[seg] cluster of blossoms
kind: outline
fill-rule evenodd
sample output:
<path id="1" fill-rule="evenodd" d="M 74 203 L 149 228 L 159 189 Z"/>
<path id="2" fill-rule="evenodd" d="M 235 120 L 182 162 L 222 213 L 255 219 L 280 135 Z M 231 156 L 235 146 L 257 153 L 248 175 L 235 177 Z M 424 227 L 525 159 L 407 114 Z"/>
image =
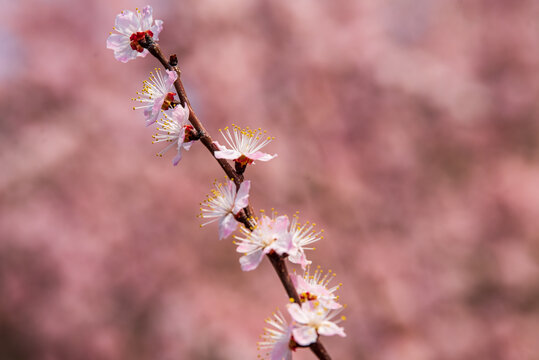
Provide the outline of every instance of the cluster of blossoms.
<path id="1" fill-rule="evenodd" d="M 251 229 L 241 226 L 239 235 L 234 236 L 237 247 L 236 251 L 242 254 L 239 260 L 242 271 L 251 271 L 257 268 L 265 255 L 274 253 L 302 267 L 304 271 L 302 275 L 294 274 L 291 279 L 298 294 L 301 304 L 293 303 L 287 305 L 287 309 L 293 320 L 292 324 L 287 323 L 281 312 L 276 313 L 266 321 L 272 327 L 266 328 L 259 345 L 259 349 L 267 352 L 271 360 L 291 359 L 292 353 L 297 347 L 305 347 L 316 342 L 319 335 L 329 336 L 334 335 L 345 336 L 344 329 L 337 325 L 344 317 L 334 320 L 344 307 L 337 302 L 338 298 L 335 294 L 342 284 L 331 287 L 329 285 L 335 274 L 330 270 L 324 275 L 319 266 L 311 276 L 310 269 L 311 261 L 307 260 L 305 250 L 315 249 L 307 246 L 322 239 L 322 232 L 314 229 L 316 225 L 311 223 L 299 224 L 297 212 L 290 222 L 288 216 L 277 216 L 274 212 L 271 218 L 262 212 L 261 218 L 255 219 L 255 226 Z M 225 185 L 218 183 L 209 198 L 202 203 L 200 218 L 212 218 L 212 220 L 200 226 L 219 220 L 219 239 L 225 238 L 237 229 L 238 224 L 235 220 L 242 208 L 248 205 L 248 192 L 250 185 L 249 181 L 244 182 L 236 193 L 233 181 L 228 181 Z"/>
<path id="2" fill-rule="evenodd" d="M 330 271 L 324 274 L 319 266 L 311 275 L 311 263 L 306 256 L 306 250 L 314 250 L 312 244 L 323 239 L 323 230 L 318 231 L 314 223 L 299 223 L 298 212 L 290 218 L 285 215 L 278 216 L 274 211 L 269 217 L 262 209 L 260 217 L 253 217 L 249 202 L 250 181 L 241 181 L 236 178 L 236 182 L 228 179 L 223 183 L 215 183 L 210 195 L 201 203 L 200 217 L 207 220 L 201 227 L 218 221 L 218 239 L 229 238 L 240 226 L 239 233 L 234 235 L 236 251 L 242 255 L 239 260 L 242 271 L 251 271 L 256 269 L 265 255 L 278 257 L 280 261 L 288 261 L 301 267 L 303 275 L 294 274 L 290 279 L 298 296 L 299 303 L 293 301 L 286 306 L 292 321 L 290 325 L 280 311 L 265 321 L 271 326 L 266 329 L 258 346 L 273 360 L 291 359 L 292 351 L 316 343 L 319 335 L 334 335 L 345 336 L 343 328 L 337 325 L 345 317 L 336 318 L 343 308 L 334 292 L 342 285 L 330 287 L 330 283 L 335 274 Z M 157 131 L 153 136 L 153 143 L 166 143 L 165 147 L 156 154 L 161 157 L 171 149 L 176 149 L 176 154 L 172 161 L 176 166 L 182 158 L 182 150 L 188 150 L 202 135 L 190 122 L 192 111 L 186 99 L 177 97 L 181 87 L 176 68 L 168 67 L 175 70 L 162 70 L 157 68 L 143 84 L 143 88 L 133 100 L 139 102 L 133 109 L 142 109 L 147 126 L 155 124 Z M 113 50 L 117 60 L 124 62 L 148 55 L 147 45 L 156 41 L 164 23 L 160 20 L 153 20 L 152 8 L 148 6 L 141 11 L 124 11 L 117 16 L 114 29 L 117 33 L 111 34 L 107 40 L 107 47 Z M 234 124 L 220 131 L 224 139 L 223 145 L 216 141 L 204 143 L 213 146 L 211 150 L 216 159 L 230 160 L 235 164 L 236 174 L 242 175 L 247 167 L 257 161 L 269 161 L 277 156 L 260 151 L 274 139 L 261 129 L 242 128 Z"/>
<path id="3" fill-rule="evenodd" d="M 345 320 L 345 316 L 337 317 L 345 307 L 337 302 L 338 298 L 334 293 L 342 284 L 329 288 L 328 285 L 335 275 L 331 270 L 322 278 L 323 271 L 318 267 L 313 275 L 310 275 L 310 267 L 306 266 L 303 275 L 295 275 L 292 280 L 300 297 L 300 304 L 293 302 L 286 306 L 289 314 L 293 321 L 289 324 L 279 310 L 273 314 L 273 318 L 267 318 L 266 323 L 270 326 L 265 328 L 258 345 L 259 350 L 264 352 L 271 360 L 291 359 L 293 351 L 300 347 L 309 346 L 317 341 L 319 335 L 330 336 L 335 335 L 346 336 L 343 328 L 336 324 Z"/>

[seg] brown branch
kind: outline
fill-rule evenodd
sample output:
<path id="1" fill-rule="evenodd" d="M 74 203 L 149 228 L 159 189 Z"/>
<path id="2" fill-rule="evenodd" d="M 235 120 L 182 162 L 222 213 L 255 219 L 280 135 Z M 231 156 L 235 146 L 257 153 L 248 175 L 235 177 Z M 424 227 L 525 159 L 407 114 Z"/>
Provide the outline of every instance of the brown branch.
<path id="1" fill-rule="evenodd" d="M 312 352 L 320 359 L 327 360 L 331 360 L 331 358 L 327 351 L 323 345 L 318 337 L 317 341 L 309 346 Z"/>
<path id="2" fill-rule="evenodd" d="M 187 104 L 189 111 L 189 120 L 197 132 L 197 135 L 202 143 L 207 148 L 226 174 L 236 185 L 239 188 L 244 179 L 243 174 L 244 168 L 237 167 L 237 171 L 224 159 L 217 159 L 214 154 L 216 150 L 218 150 L 211 137 L 196 115 L 190 104 L 180 77 L 181 71 L 177 65 L 178 61 L 176 55 L 170 56 L 170 61 L 167 61 L 158 44 L 153 41 L 147 34 L 145 40 L 140 41 L 141 46 L 147 49 L 153 56 L 157 58 L 164 68 L 177 73 L 177 78 L 174 85 L 182 105 Z M 267 255 L 289 297 L 299 304 L 301 304 L 300 299 L 292 282 L 283 257 L 273 252 Z M 246 228 L 252 231 L 255 225 L 253 220 L 254 214 L 251 206 L 249 205 L 236 215 L 236 220 L 244 224 Z M 314 354 L 321 360 L 331 360 L 331 358 L 318 338 L 316 343 L 311 344 L 309 347 Z"/>
<path id="3" fill-rule="evenodd" d="M 296 303 L 301 304 L 300 299 L 296 290 L 292 282 L 288 271 L 285 263 L 283 257 L 272 251 L 267 256 L 274 268 L 281 281 L 283 286 L 289 297 L 289 299 L 293 299 Z"/>

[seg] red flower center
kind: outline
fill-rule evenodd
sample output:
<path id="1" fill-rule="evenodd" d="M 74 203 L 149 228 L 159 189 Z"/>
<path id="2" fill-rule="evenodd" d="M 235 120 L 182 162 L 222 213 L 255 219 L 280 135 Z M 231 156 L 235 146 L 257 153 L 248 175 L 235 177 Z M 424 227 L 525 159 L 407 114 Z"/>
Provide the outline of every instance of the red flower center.
<path id="1" fill-rule="evenodd" d="M 304 292 L 299 295 L 301 303 L 302 302 L 303 302 L 315 300 L 317 299 L 317 296 L 308 292 Z"/>
<path id="2" fill-rule="evenodd" d="M 166 95 L 163 104 L 161 108 L 163 110 L 168 110 L 172 105 L 173 107 L 174 96 L 177 94 L 170 92 Z"/>
<path id="3" fill-rule="evenodd" d="M 145 39 L 145 35 L 147 34 L 151 37 L 153 37 L 153 32 L 149 30 L 146 30 L 148 31 L 133 33 L 130 37 L 130 41 L 131 39 L 130 45 L 132 49 L 137 51 L 139 52 L 143 52 L 144 48 L 140 45 L 139 41 L 143 40 Z"/>
<path id="4" fill-rule="evenodd" d="M 249 164 L 253 163 L 254 160 L 253 160 L 249 158 L 244 155 L 241 155 L 240 157 L 234 160 L 236 162 L 243 166 L 245 166 Z"/>

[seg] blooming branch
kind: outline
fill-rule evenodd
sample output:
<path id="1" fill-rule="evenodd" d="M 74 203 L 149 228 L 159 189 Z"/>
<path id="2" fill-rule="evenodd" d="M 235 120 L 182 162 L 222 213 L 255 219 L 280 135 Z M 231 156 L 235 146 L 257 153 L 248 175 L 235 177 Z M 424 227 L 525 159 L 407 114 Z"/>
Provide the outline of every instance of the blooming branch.
<path id="1" fill-rule="evenodd" d="M 329 279 L 320 277 L 322 273 L 317 271 L 311 278 L 308 266 L 311 262 L 306 259 L 305 250 L 314 249 L 307 246 L 322 239 L 321 233 L 314 230 L 314 224 L 307 223 L 303 225 L 297 224 L 297 216 L 290 222 L 287 216 L 255 218 L 249 200 L 250 181 L 244 181 L 243 173 L 249 165 L 257 161 L 269 161 L 277 156 L 260 151 L 274 139 L 261 130 L 242 129 L 234 125 L 231 132 L 227 127 L 222 134 L 228 147 L 213 140 L 191 107 L 183 85 L 176 55 L 172 55 L 167 61 L 156 41 L 164 23 L 160 20 L 153 20 L 152 8 L 148 6 L 141 11 L 124 11 L 116 17 L 116 34 L 110 34 L 106 46 L 113 50 L 116 59 L 125 62 L 145 56 L 148 52 L 158 59 L 166 71 L 157 69 L 144 84 L 143 90 L 135 100 L 142 104 L 134 109 L 143 109 L 147 125 L 157 123 L 157 132 L 153 137 L 155 143 L 167 142 L 169 144 L 157 154 L 161 156 L 174 147 L 177 153 L 173 160 L 174 166 L 180 162 L 182 149 L 188 150 L 197 139 L 207 148 L 226 174 L 229 180 L 224 184 L 216 184 L 211 194 L 202 204 L 200 218 L 211 219 L 202 226 L 219 221 L 219 240 L 228 237 L 236 230 L 238 223 L 242 224 L 240 236 L 235 236 L 238 251 L 244 255 L 239 259 L 243 271 L 253 271 L 266 255 L 274 268 L 289 297 L 294 303 L 286 306 L 294 321 L 290 327 L 280 312 L 267 322 L 274 328 L 266 331 L 260 346 L 270 350 L 272 360 L 291 359 L 291 350 L 308 346 L 319 359 L 330 360 L 329 356 L 319 339 L 319 335 L 336 335 L 345 336 L 344 331 L 333 319 L 342 309 L 333 293 L 338 287 L 328 289 Z M 302 277 L 291 278 L 285 263 L 286 258 L 307 270 Z M 235 170 L 227 161 L 234 161 Z"/>

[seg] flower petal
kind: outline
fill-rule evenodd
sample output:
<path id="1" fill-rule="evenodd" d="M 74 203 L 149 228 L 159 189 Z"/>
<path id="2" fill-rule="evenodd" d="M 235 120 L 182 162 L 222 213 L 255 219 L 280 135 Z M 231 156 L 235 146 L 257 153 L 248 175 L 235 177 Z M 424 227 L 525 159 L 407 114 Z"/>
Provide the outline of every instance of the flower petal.
<path id="1" fill-rule="evenodd" d="M 153 26 L 149 27 L 153 34 L 153 39 L 154 41 L 158 41 L 159 39 L 159 33 L 162 31 L 163 27 L 163 21 L 161 20 L 155 20 L 155 24 Z"/>
<path id="2" fill-rule="evenodd" d="M 301 265 L 302 269 L 305 270 L 306 266 L 312 263 L 312 261 L 307 260 L 305 254 L 299 251 L 292 252 L 291 253 L 289 249 L 288 254 L 289 254 L 288 258 L 290 262 Z"/>
<path id="3" fill-rule="evenodd" d="M 273 360 L 292 359 L 292 356 L 291 351 L 289 347 L 289 343 L 290 339 L 283 339 L 283 340 L 275 343 L 272 350 L 270 359 Z"/>
<path id="4" fill-rule="evenodd" d="M 137 33 L 140 29 L 140 24 L 138 16 L 133 12 L 129 10 L 125 10 L 116 16 L 115 23 L 115 30 L 129 37 L 133 33 Z"/>
<path id="5" fill-rule="evenodd" d="M 308 322 L 309 320 L 308 316 L 305 313 L 302 309 L 297 303 L 287 304 L 287 309 L 293 319 L 299 323 L 303 324 Z"/>
<path id="6" fill-rule="evenodd" d="M 343 306 L 337 302 L 332 298 L 324 299 L 321 298 L 320 300 L 326 308 L 332 310 L 342 308 Z"/>
<path id="7" fill-rule="evenodd" d="M 223 159 L 234 160 L 240 157 L 242 155 L 238 151 L 230 149 L 227 149 L 225 146 L 221 145 L 216 141 L 214 141 L 214 143 L 219 149 L 219 151 L 215 151 L 214 156 L 215 154 L 215 158 L 219 159 Z"/>
<path id="8" fill-rule="evenodd" d="M 114 57 L 119 61 L 125 63 L 136 58 L 140 53 L 131 49 L 129 40 L 126 36 L 119 34 L 111 34 L 107 39 L 107 48 L 114 50 Z"/>
<path id="9" fill-rule="evenodd" d="M 173 161 L 173 165 L 176 166 L 179 162 L 180 161 L 182 156 L 181 153 L 181 146 L 178 150 L 177 154 L 174 158 Z"/>
<path id="10" fill-rule="evenodd" d="M 293 333 L 294 339 L 296 343 L 302 346 L 306 346 L 316 342 L 317 338 L 317 334 L 315 329 L 313 327 L 307 326 L 301 326 L 294 329 L 293 328 Z"/>
<path id="11" fill-rule="evenodd" d="M 144 109 L 144 114 L 146 118 L 146 126 L 152 125 L 152 124 L 156 122 L 156 121 L 159 116 L 161 109 L 162 106 L 166 97 L 166 94 L 157 98 L 156 98 L 151 108 Z"/>
<path id="12" fill-rule="evenodd" d="M 264 254 L 261 250 L 258 250 L 248 255 L 244 255 L 239 259 L 242 271 L 250 271 L 256 269 L 258 265 L 259 265 L 263 258 Z"/>
<path id="13" fill-rule="evenodd" d="M 107 39 L 107 48 L 116 51 L 121 51 L 125 48 L 127 47 L 131 50 L 130 46 L 130 42 L 129 38 L 123 35 L 119 34 L 111 34 Z"/>
<path id="14" fill-rule="evenodd" d="M 186 104 L 185 106 L 178 105 L 172 110 L 171 115 L 180 125 L 183 125 L 187 123 L 189 115 L 189 109 Z M 176 80 L 172 80 L 172 84 L 174 81 Z"/>
<path id="15" fill-rule="evenodd" d="M 235 198 L 234 205 L 232 212 L 236 214 L 242 209 L 248 206 L 248 202 L 250 186 L 251 185 L 250 181 L 244 181 L 240 186 Z"/>
<path id="16" fill-rule="evenodd" d="M 181 128 L 178 133 L 177 148 L 177 154 L 173 160 L 173 165 L 176 166 L 179 162 L 181 160 L 182 156 L 181 152 L 183 143 L 185 128 L 181 127 Z"/>
<path id="17" fill-rule="evenodd" d="M 318 333 L 321 335 L 327 336 L 338 335 L 342 337 L 346 337 L 346 335 L 343 328 L 338 326 L 334 323 L 330 321 L 323 321 L 321 325 L 318 328 Z"/>
<path id="18" fill-rule="evenodd" d="M 260 152 L 262 151 L 257 151 L 257 152 L 245 155 L 249 158 L 253 160 L 264 161 L 268 161 L 278 156 L 276 155 L 278 154 L 271 155 L 266 153 Z"/>
<path id="19" fill-rule="evenodd" d="M 141 29 L 144 31 L 149 30 L 151 26 L 153 21 L 153 11 L 152 6 L 148 5 L 142 9 L 141 16 Z"/>
<path id="20" fill-rule="evenodd" d="M 279 233 L 284 232 L 289 232 L 287 231 L 289 224 L 289 220 L 288 216 L 284 215 L 282 215 L 275 218 L 273 227 L 274 231 Z"/>
<path id="21" fill-rule="evenodd" d="M 288 233 L 282 233 L 280 234 L 279 234 L 276 241 L 272 244 L 272 248 L 280 255 L 282 255 L 288 252 L 291 248 L 293 246 L 292 239 L 291 235 Z"/>
<path id="22" fill-rule="evenodd" d="M 250 253 L 258 249 L 260 249 L 260 245 L 245 242 L 241 242 L 238 246 L 236 250 L 238 253 L 247 254 L 245 253 Z"/>
<path id="23" fill-rule="evenodd" d="M 165 82 L 166 85 L 169 90 L 172 88 L 173 84 L 176 80 L 178 76 L 176 72 L 174 71 L 165 70 L 168 76 Z M 187 107 L 186 105 L 185 107 Z"/>
<path id="24" fill-rule="evenodd" d="M 233 214 L 229 213 L 229 214 L 222 218 L 221 219 L 219 223 L 219 240 L 220 240 L 229 236 L 236 230 L 238 224 L 236 220 L 235 219 Z"/>
<path id="25" fill-rule="evenodd" d="M 185 150 L 188 151 L 195 141 L 192 141 L 188 142 L 184 142 L 182 145 Z"/>

